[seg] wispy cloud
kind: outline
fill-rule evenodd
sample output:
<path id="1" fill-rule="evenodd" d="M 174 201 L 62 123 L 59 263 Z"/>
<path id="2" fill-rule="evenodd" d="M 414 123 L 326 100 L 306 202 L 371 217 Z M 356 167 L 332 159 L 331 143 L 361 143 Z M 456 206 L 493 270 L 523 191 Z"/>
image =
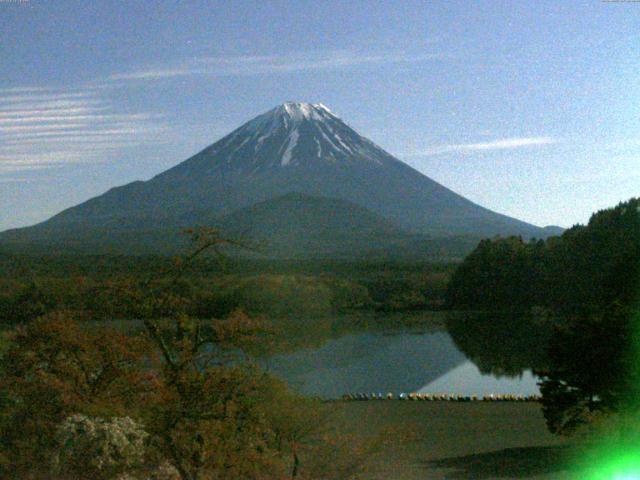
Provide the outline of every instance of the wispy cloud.
<path id="1" fill-rule="evenodd" d="M 51 87 L 33 86 L 18 86 L 12 87 L 0 88 L 0 94 L 6 94 L 27 93 L 31 93 L 46 92 L 55 90 L 56 89 Z"/>
<path id="2" fill-rule="evenodd" d="M 76 100 L 83 100 L 89 98 L 93 95 L 93 92 L 85 92 L 81 91 L 71 92 L 41 93 L 38 90 L 32 93 L 24 92 L 26 94 L 16 95 L 4 95 L 0 97 L 0 103 L 4 104 L 8 104 L 42 102 Z"/>
<path id="3" fill-rule="evenodd" d="M 63 130 L 67 131 L 73 129 L 80 129 L 87 125 L 83 122 L 78 123 L 51 123 L 40 125 L 18 125 L 0 126 L 0 133 L 7 134 L 23 132 L 30 133 L 30 132 L 47 131 L 54 131 Z"/>
<path id="4" fill-rule="evenodd" d="M 398 52 L 378 54 L 360 54 L 355 52 L 343 50 L 334 50 L 322 52 L 311 52 L 287 55 L 246 56 L 226 57 L 203 57 L 194 59 L 190 61 L 168 66 L 144 68 L 128 72 L 114 74 L 107 78 L 108 81 L 154 80 L 195 75 L 214 76 L 235 76 L 272 74 L 302 71 L 327 70 L 366 65 L 381 65 L 397 63 L 417 63 L 444 58 L 441 54 L 432 53 L 410 54 L 403 52 Z"/>
<path id="5" fill-rule="evenodd" d="M 63 109 L 82 108 L 95 108 L 104 102 L 96 98 L 72 99 L 52 99 L 53 97 L 49 97 L 49 100 L 36 100 L 17 102 L 9 102 L 4 105 L 0 105 L 0 114 L 4 114 L 7 115 L 37 107 L 41 111 L 50 111 Z"/>
<path id="6" fill-rule="evenodd" d="M 548 145 L 560 143 L 558 139 L 551 137 L 515 137 L 511 138 L 501 139 L 485 142 L 461 144 L 435 145 L 422 151 L 408 153 L 407 156 L 430 156 L 456 152 L 471 152 L 518 149 L 522 148 Z"/>
<path id="7" fill-rule="evenodd" d="M 102 97 L 99 91 L 93 88 L 79 89 L 59 89 L 44 87 L 11 87 L 0 89 L 0 175 L 11 172 L 35 170 L 74 163 L 97 162 L 111 158 L 120 149 L 138 146 L 150 141 L 156 142 L 159 135 L 165 128 L 160 121 L 161 117 L 144 112 L 128 113 L 119 112 L 113 103 Z"/>
<path id="8" fill-rule="evenodd" d="M 28 118 L 36 116 L 51 116 L 62 115 L 67 116 L 79 114 L 85 114 L 89 113 L 94 114 L 98 111 L 107 109 L 106 107 L 86 106 L 76 106 L 67 108 L 61 107 L 55 107 L 50 109 L 44 108 L 43 109 L 41 103 L 37 108 L 32 110 L 17 108 L 4 108 L 0 109 L 0 119 L 5 119 Z"/>
<path id="9" fill-rule="evenodd" d="M 29 178 L 25 177 L 4 177 L 0 176 L 0 184 L 3 183 L 23 183 L 28 182 L 31 180 Z"/>
<path id="10" fill-rule="evenodd" d="M 101 115 L 94 112 L 92 113 L 87 112 L 87 114 L 67 114 L 61 115 L 58 113 L 52 113 L 41 115 L 28 115 L 16 117 L 3 118 L 0 114 L 0 129 L 2 124 L 13 124 L 22 123 L 32 124 L 56 122 L 68 123 L 73 122 L 90 120 L 97 121 L 147 120 L 153 117 L 148 114 L 111 114 Z"/>

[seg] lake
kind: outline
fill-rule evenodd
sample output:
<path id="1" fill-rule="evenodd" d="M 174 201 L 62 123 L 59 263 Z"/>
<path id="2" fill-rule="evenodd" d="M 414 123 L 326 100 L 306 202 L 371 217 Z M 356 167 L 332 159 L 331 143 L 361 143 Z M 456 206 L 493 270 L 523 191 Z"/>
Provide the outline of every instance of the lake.
<path id="1" fill-rule="evenodd" d="M 444 330 L 444 323 L 439 312 L 424 312 L 412 314 L 336 315 L 326 322 L 296 320 L 306 338 L 312 339 L 318 346 L 297 349 L 291 353 L 279 354 L 257 361 L 270 372 L 286 380 L 293 389 L 305 395 L 336 399 L 347 393 L 433 393 L 483 396 L 493 394 L 538 395 L 537 379 L 528 369 L 515 376 L 500 376 L 483 374 L 456 345 L 451 335 Z M 364 317 L 374 329 L 339 334 L 335 338 L 316 328 L 318 324 L 336 326 L 356 323 Z M 502 353 L 487 345 L 497 335 L 489 330 L 481 342 L 487 352 L 498 355 L 502 364 L 505 356 L 514 357 L 513 350 L 531 350 L 530 346 L 518 344 Z M 142 328 L 141 322 L 113 322 L 113 327 L 137 330 Z M 523 322 L 510 322 L 500 327 L 504 333 L 508 331 Z M 404 322 L 413 326 L 414 330 L 401 330 L 396 326 Z M 508 344 L 508 337 L 502 336 L 492 343 Z M 392 331 L 380 331 L 381 325 L 395 325 Z"/>
<path id="2" fill-rule="evenodd" d="M 481 374 L 477 367 L 457 348 L 450 335 L 446 332 L 416 333 L 392 333 L 369 332 L 345 335 L 339 338 L 327 340 L 321 347 L 299 350 L 294 353 L 275 355 L 263 363 L 269 371 L 285 379 L 296 390 L 303 394 L 328 398 L 337 398 L 346 393 L 408 393 L 412 392 L 429 393 L 449 393 L 465 395 L 511 394 L 530 395 L 539 393 L 535 377 L 528 370 L 518 377 L 499 377 Z"/>

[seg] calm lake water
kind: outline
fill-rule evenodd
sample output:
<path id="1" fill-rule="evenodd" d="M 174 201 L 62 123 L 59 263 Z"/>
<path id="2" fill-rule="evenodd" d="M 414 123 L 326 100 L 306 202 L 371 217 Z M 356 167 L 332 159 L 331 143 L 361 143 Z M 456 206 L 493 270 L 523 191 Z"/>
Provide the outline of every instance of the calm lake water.
<path id="1" fill-rule="evenodd" d="M 451 393 L 465 395 L 478 395 L 507 393 L 527 395 L 539 393 L 535 377 L 529 372 L 524 372 L 522 376 L 513 378 L 482 375 L 478 370 L 455 345 L 448 333 L 361 333 L 348 335 L 327 341 L 323 346 L 271 357 L 265 364 L 268 370 L 288 381 L 293 388 L 304 394 L 336 399 L 345 393 L 372 392 L 392 392 L 396 394 L 413 392 L 430 393 Z"/>

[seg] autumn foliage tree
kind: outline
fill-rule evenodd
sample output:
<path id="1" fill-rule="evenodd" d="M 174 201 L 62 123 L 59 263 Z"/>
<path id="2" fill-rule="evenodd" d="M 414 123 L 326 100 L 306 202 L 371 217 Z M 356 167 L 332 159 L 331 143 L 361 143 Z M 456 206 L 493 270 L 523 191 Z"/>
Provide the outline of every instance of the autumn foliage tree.
<path id="1" fill-rule="evenodd" d="M 10 336 L 8 349 L 0 355 L 0 473 L 3 478 L 55 478 L 55 472 L 74 472 L 75 478 L 106 478 L 122 465 L 147 463 L 147 473 L 167 462 L 182 480 L 227 479 L 350 479 L 360 471 L 372 449 L 334 434 L 330 426 L 328 410 L 316 400 L 303 399 L 289 391 L 284 383 L 266 374 L 250 361 L 251 353 L 268 345 L 270 330 L 263 322 L 236 310 L 224 319 L 203 319 L 190 316 L 180 291 L 181 277 L 197 256 L 234 244 L 221 238 L 214 229 L 193 231 L 194 252 L 177 262 L 161 281 L 151 277 L 131 285 L 134 296 L 123 294 L 121 298 L 136 298 L 143 329 L 127 333 L 95 324 L 81 312 L 55 311 L 16 328 Z M 145 452 L 140 452 L 129 462 L 86 460 L 93 467 L 83 472 L 75 450 L 58 442 L 67 425 L 94 425 L 104 431 L 107 444 L 111 427 L 127 417 L 144 429 Z M 80 436 L 75 440 L 86 452 L 97 440 Z M 144 465 L 129 474 L 145 473 Z M 50 470 L 54 458 L 56 470 Z M 99 469 L 103 464 L 112 470 Z"/>
<path id="2" fill-rule="evenodd" d="M 3 478 L 23 478 L 24 471 L 31 471 L 34 465 L 46 465 L 56 427 L 67 417 L 75 413 L 84 413 L 109 416 L 135 409 L 152 388 L 151 374 L 144 368 L 144 360 L 148 354 L 148 343 L 140 337 L 126 335 L 111 329 L 90 330 L 82 327 L 68 312 L 56 312 L 19 327 L 12 334 L 8 350 L 3 354 L 0 369 L 0 390 L 4 393 L 2 410 L 0 414 Z"/>

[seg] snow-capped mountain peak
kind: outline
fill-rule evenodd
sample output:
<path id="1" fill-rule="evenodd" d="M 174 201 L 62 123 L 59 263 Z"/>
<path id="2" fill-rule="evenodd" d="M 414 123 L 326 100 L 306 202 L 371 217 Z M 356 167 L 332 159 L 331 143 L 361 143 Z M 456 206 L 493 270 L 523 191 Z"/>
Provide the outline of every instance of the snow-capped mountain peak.
<path id="1" fill-rule="evenodd" d="M 273 110 L 275 114 L 283 114 L 288 115 L 293 121 L 312 120 L 323 121 L 329 116 L 337 118 L 328 108 L 321 103 L 314 104 L 301 102 L 287 102 Z"/>
<path id="2" fill-rule="evenodd" d="M 346 124 L 328 108 L 321 103 L 286 102 L 254 118 L 203 152 L 211 161 L 210 168 L 219 168 L 225 165 L 235 170 L 240 170 L 250 173 L 272 168 L 311 166 L 346 163 L 363 162 L 376 166 L 393 158 L 367 139 L 361 136 Z"/>
<path id="3" fill-rule="evenodd" d="M 274 127 L 283 126 L 290 129 L 304 122 L 319 122 L 342 121 L 334 113 L 321 103 L 290 102 L 286 102 L 251 120 L 245 125 L 260 129 L 267 127 L 271 131 Z"/>

